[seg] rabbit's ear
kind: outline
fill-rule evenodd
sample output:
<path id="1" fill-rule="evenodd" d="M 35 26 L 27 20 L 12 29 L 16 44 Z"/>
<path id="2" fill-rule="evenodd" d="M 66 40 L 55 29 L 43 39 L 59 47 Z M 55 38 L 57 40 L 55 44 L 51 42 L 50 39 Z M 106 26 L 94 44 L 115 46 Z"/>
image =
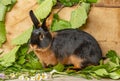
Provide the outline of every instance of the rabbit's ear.
<path id="1" fill-rule="evenodd" d="M 41 27 L 45 30 L 51 29 L 49 27 L 51 26 L 53 19 L 53 13 L 50 13 L 44 20 Z"/>
<path id="2" fill-rule="evenodd" d="M 33 11 L 31 9 L 29 13 L 29 14 L 34 25 L 36 29 L 38 29 L 40 24 L 39 20 L 37 19 Z"/>
<path id="3" fill-rule="evenodd" d="M 52 12 L 46 20 L 46 24 L 47 28 L 51 29 L 50 28 L 51 24 L 52 26 L 53 18 L 54 14 Z"/>
<path id="4" fill-rule="evenodd" d="M 46 22 L 47 18 L 46 17 L 43 21 L 41 28 L 46 31 L 48 31 L 46 24 Z"/>

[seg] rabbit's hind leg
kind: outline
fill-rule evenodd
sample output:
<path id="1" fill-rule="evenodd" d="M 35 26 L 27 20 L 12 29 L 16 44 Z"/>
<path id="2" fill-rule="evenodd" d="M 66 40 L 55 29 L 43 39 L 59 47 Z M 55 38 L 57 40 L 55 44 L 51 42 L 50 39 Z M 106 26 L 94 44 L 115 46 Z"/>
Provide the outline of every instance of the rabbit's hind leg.
<path id="1" fill-rule="evenodd" d="M 71 65 L 72 63 L 74 66 L 74 67 L 70 69 L 76 70 L 78 70 L 82 69 L 82 64 L 84 61 L 84 59 L 81 59 L 81 58 L 74 55 L 71 55 L 70 58 Z"/>

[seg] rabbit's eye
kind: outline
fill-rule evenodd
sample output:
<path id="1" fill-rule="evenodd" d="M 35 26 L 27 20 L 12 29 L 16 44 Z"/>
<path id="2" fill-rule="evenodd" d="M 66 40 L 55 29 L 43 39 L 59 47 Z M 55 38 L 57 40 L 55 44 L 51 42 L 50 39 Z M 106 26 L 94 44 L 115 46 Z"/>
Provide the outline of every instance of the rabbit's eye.
<path id="1" fill-rule="evenodd" d="M 39 37 L 40 40 L 43 40 L 44 36 L 42 33 Z"/>

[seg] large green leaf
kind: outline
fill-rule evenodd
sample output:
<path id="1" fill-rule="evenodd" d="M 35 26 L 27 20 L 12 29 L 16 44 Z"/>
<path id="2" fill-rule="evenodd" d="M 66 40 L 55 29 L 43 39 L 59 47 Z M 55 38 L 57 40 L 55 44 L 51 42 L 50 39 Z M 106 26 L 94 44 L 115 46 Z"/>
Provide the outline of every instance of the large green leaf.
<path id="1" fill-rule="evenodd" d="M 16 46 L 16 47 L 12 49 L 9 53 L 3 55 L 0 59 L 0 65 L 4 66 L 5 67 L 11 66 L 14 61 L 15 63 L 16 55 L 16 54 L 20 46 Z"/>
<path id="2" fill-rule="evenodd" d="M 53 0 L 45 0 L 45 1 L 41 3 L 39 7 L 34 11 L 35 14 L 39 20 L 42 19 L 46 18 L 49 13 L 50 13 L 53 6 Z"/>
<path id="3" fill-rule="evenodd" d="M 81 27 L 84 23 L 85 24 L 87 17 L 87 13 L 85 8 L 81 6 L 78 7 L 78 8 L 71 13 L 71 17 L 70 21 L 72 28 L 75 28 L 73 29 Z"/>
<path id="4" fill-rule="evenodd" d="M 103 77 L 108 76 L 109 73 L 105 70 L 107 69 L 101 69 L 103 68 L 99 69 L 95 71 L 94 72 L 99 76 Z"/>
<path id="5" fill-rule="evenodd" d="M 120 69 L 117 70 L 109 74 L 110 76 L 110 78 L 115 79 L 120 79 Z"/>
<path id="6" fill-rule="evenodd" d="M 1 0 L 0 3 L 0 48 L 5 41 L 6 41 L 6 35 L 5 24 L 4 20 L 5 22 L 5 18 L 6 12 L 12 8 L 16 1 L 17 0 Z"/>
<path id="7" fill-rule="evenodd" d="M 12 40 L 12 44 L 15 45 L 22 45 L 28 42 L 29 38 L 30 38 L 33 27 L 30 27 L 29 29 L 24 32 L 19 36 Z"/>
<path id="8" fill-rule="evenodd" d="M 6 35 L 5 26 L 4 22 L 0 21 L 0 48 L 2 45 L 6 40 Z"/>
<path id="9" fill-rule="evenodd" d="M 71 28 L 71 24 L 67 21 L 61 19 L 59 20 L 54 20 L 54 21 L 51 27 L 51 31 L 56 31 L 66 29 Z"/>
<path id="10" fill-rule="evenodd" d="M 3 5 L 8 5 L 12 3 L 12 0 L 1 0 L 0 3 L 5 4 Z"/>
<path id="11" fill-rule="evenodd" d="M 88 13 L 90 9 L 90 3 L 86 3 L 85 2 L 81 3 L 81 5 L 84 9 L 85 7 L 86 12 Z"/>
<path id="12" fill-rule="evenodd" d="M 8 8 L 4 5 L 0 3 L 0 21 L 4 21 L 5 20 L 5 16 L 7 9 Z"/>

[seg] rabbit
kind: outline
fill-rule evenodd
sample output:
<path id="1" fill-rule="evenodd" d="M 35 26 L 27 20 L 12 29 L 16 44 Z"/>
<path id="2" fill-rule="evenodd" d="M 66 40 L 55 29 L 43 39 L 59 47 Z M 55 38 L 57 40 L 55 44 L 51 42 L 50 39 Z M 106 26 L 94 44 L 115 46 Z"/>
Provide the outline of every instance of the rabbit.
<path id="1" fill-rule="evenodd" d="M 53 66 L 59 63 L 63 64 L 64 65 L 71 65 L 75 66 L 72 68 L 77 69 L 81 69 L 86 67 L 90 65 L 98 65 L 100 60 L 102 59 L 102 51 L 98 43 L 95 38 L 88 33 L 84 31 L 77 29 L 67 29 L 61 30 L 54 32 L 50 32 L 47 26 L 46 27 L 46 22 L 47 18 L 45 18 L 41 26 L 40 23 L 34 14 L 32 10 L 30 12 L 30 16 L 32 21 L 34 25 L 34 28 L 31 35 L 30 40 L 30 46 L 34 51 L 34 52 L 39 59 L 42 64 L 43 67 L 46 67 L 50 65 L 54 65 Z"/>

